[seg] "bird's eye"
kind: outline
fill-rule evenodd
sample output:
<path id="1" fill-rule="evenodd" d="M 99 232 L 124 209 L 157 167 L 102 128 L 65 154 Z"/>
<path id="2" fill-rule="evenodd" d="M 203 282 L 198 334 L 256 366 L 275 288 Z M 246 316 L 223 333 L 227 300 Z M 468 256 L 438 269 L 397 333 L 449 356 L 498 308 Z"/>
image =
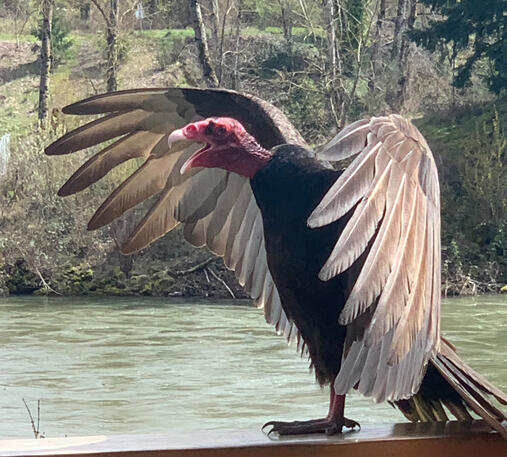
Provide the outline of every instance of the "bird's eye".
<path id="1" fill-rule="evenodd" d="M 217 134 L 221 135 L 225 134 L 227 130 L 226 130 L 225 126 L 221 125 L 218 125 L 216 129 Z"/>

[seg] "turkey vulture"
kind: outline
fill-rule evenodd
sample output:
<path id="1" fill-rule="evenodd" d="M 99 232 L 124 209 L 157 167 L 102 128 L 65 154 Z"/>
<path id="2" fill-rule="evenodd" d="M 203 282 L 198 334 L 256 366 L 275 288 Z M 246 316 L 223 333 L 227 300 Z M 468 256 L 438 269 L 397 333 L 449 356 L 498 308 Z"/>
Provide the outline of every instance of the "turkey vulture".
<path id="1" fill-rule="evenodd" d="M 470 420 L 473 411 L 507 439 L 507 432 L 500 423 L 507 418 L 492 399 L 507 405 L 507 396 L 461 361 L 452 345 L 440 336 L 440 209 L 438 176 L 431 150 L 417 128 L 403 117 L 392 115 L 360 120 L 346 127 L 315 155 L 281 111 L 261 98 L 221 89 L 168 88 L 128 90 L 91 97 L 63 108 L 64 114 L 106 115 L 64 135 L 45 150 L 48 155 L 68 154 L 117 138 L 80 167 L 58 192 L 61 197 L 81 191 L 127 160 L 145 158 L 141 166 L 104 200 L 87 225 L 90 230 L 104 226 L 156 193 L 159 197 L 122 245 L 123 253 L 137 252 L 181 223 L 185 239 L 196 246 L 206 246 L 222 258 L 271 324 L 309 358 L 320 386 L 330 384 L 330 408 L 326 418 L 300 422 L 269 422 L 270 431 L 286 434 L 317 432 L 332 434 L 359 424 L 344 417 L 345 396 L 352 388 L 379 401 L 390 401 L 411 421 L 447 421 L 449 413 L 462 421 Z M 345 171 L 337 171 L 329 163 L 356 156 Z"/>

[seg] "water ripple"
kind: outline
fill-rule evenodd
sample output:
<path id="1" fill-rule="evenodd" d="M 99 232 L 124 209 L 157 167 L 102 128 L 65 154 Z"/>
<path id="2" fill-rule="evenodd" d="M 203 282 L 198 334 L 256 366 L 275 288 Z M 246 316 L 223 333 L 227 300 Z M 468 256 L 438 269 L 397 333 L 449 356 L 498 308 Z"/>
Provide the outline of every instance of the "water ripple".
<path id="1" fill-rule="evenodd" d="M 251 428 L 258 429 L 265 421 L 273 419 L 291 420 L 323 416 L 327 410 L 328 392 L 316 386 L 306 360 L 302 359 L 265 323 L 261 312 L 245 302 L 220 304 L 203 302 L 192 303 L 163 299 L 120 298 L 116 299 L 11 297 L 0 300 L 0 362 L 0 406 L 4 420 L 0 421 L 0 438 L 31 437 L 31 427 L 22 399 L 27 401 L 34 413 L 37 401 L 41 400 L 41 430 L 48 436 L 78 435 L 104 433 L 150 433 L 174 431 Z M 458 348 L 463 358 L 502 389 L 507 389 L 507 365 L 505 361 L 507 342 L 507 297 L 488 296 L 478 298 L 448 300 L 443 307 L 443 332 Z M 394 422 L 402 420 L 402 415 L 386 404 L 372 405 L 372 401 L 353 394 L 347 399 L 347 416 L 363 422 Z"/>

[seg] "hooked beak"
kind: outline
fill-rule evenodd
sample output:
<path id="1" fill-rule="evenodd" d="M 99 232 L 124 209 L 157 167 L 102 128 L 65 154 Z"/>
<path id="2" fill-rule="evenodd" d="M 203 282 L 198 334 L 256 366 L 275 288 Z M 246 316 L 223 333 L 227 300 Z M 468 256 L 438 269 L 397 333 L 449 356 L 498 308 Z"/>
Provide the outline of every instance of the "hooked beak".
<path id="1" fill-rule="evenodd" d="M 183 165 L 180 170 L 181 176 L 191 168 L 195 167 L 204 166 L 201 164 L 199 159 L 211 148 L 211 144 L 207 144 L 202 148 L 195 152 L 187 159 Z M 179 141 L 186 140 L 192 140 L 186 136 L 184 132 L 184 128 L 175 130 L 170 134 L 168 138 L 168 142 L 169 148 L 175 143 Z"/>
<path id="2" fill-rule="evenodd" d="M 172 144 L 178 141 L 187 140 L 187 138 L 184 133 L 182 129 L 178 129 L 176 130 L 175 130 L 170 134 L 168 138 L 168 143 L 170 149 L 172 145 Z"/>

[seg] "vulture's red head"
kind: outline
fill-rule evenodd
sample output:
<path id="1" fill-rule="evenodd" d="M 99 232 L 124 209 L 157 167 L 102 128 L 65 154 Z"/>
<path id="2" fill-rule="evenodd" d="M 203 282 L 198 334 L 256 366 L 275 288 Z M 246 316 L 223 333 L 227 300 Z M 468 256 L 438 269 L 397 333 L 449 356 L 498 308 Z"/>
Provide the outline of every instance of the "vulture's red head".
<path id="1" fill-rule="evenodd" d="M 171 133 L 168 138 L 169 145 L 180 140 L 188 140 L 205 143 L 205 146 L 194 153 L 181 168 L 181 174 L 185 173 L 188 169 L 196 167 L 221 168 L 252 178 L 258 170 L 266 164 L 271 157 L 270 153 L 259 145 L 256 141 L 236 119 L 224 117 L 210 118 L 189 124 L 182 128 Z"/>

